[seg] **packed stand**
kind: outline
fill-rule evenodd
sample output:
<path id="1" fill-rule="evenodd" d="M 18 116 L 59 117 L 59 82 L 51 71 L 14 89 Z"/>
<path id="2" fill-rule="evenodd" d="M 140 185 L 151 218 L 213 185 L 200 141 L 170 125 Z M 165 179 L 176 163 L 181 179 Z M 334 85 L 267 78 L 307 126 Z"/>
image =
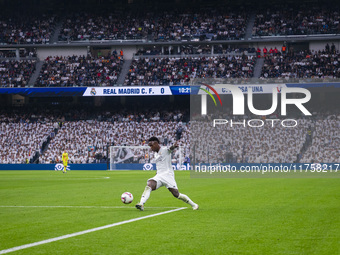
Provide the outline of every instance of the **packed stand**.
<path id="1" fill-rule="evenodd" d="M 54 30 L 57 19 L 55 15 L 41 14 L 35 14 L 28 15 L 26 12 L 25 15 L 9 15 L 5 14 L 1 15 L 0 22 L 0 44 L 46 44 L 50 42 L 51 37 Z"/>
<path id="2" fill-rule="evenodd" d="M 334 114 L 322 119 L 315 121 L 312 125 L 312 131 L 308 139 L 312 140 L 311 141 L 311 145 L 306 151 L 303 155 L 301 161 L 303 163 L 340 163 L 340 155 L 339 151 L 340 145 L 340 114 Z"/>
<path id="3" fill-rule="evenodd" d="M 233 56 L 197 57 L 169 58 L 142 58 L 133 60 L 128 73 L 125 79 L 124 85 L 184 85 L 189 83 L 191 79 L 200 78 L 252 78 L 254 66 L 256 60 L 255 56 L 239 55 Z"/>
<path id="4" fill-rule="evenodd" d="M 174 144 L 176 137 L 176 132 L 179 126 L 183 127 L 181 130 L 182 145 L 186 147 L 187 152 L 189 147 L 188 138 L 188 129 L 185 123 L 180 122 L 183 118 L 183 113 L 179 112 L 168 112 L 162 115 L 158 112 L 147 113 L 149 114 L 138 113 L 114 114 L 106 113 L 95 119 L 89 120 L 83 120 L 65 121 L 53 139 L 49 143 L 48 148 L 39 159 L 40 163 L 56 163 L 61 161 L 61 152 L 64 150 L 68 151 L 70 163 L 106 163 L 107 147 L 111 145 L 147 146 L 146 142 L 149 137 L 154 136 L 159 136 L 165 145 Z M 179 155 L 175 155 L 174 161 L 179 160 Z"/>
<path id="5" fill-rule="evenodd" d="M 0 115 L 0 141 L 1 145 L 0 152 L 0 163 L 5 164 L 15 164 L 34 163 L 34 159 L 36 159 L 41 151 L 42 146 L 47 140 L 53 131 L 54 127 L 53 119 L 49 116 L 45 116 L 30 114 L 25 115 L 2 113 Z"/>
<path id="6" fill-rule="evenodd" d="M 229 8 L 221 8 L 217 9 L 206 8 L 194 10 L 190 9 L 175 10 L 171 11 L 151 10 L 140 13 L 129 11 L 126 12 L 118 11 L 111 13 L 105 12 L 101 14 L 91 13 L 79 13 L 68 16 L 59 36 L 60 41 L 104 40 L 118 40 L 141 39 L 146 39 L 154 41 L 186 41 L 191 40 L 195 41 L 214 40 L 238 40 L 244 37 L 247 17 L 246 12 L 238 11 L 237 13 Z"/>
<path id="7" fill-rule="evenodd" d="M 110 5 L 94 6 L 90 12 L 83 6 L 73 6 L 77 11 L 59 14 L 53 13 L 46 7 L 46 13 L 37 13 L 33 6 L 28 6 L 24 14 L 12 10 L 7 13 L 2 12 L 0 20 L 0 44 L 49 44 L 59 20 L 63 20 L 62 27 L 57 39 L 61 42 L 71 41 L 118 40 L 138 40 L 159 42 L 178 41 L 213 41 L 244 40 L 249 14 L 254 10 L 256 14 L 252 35 L 257 36 L 328 34 L 340 34 L 340 14 L 339 7 L 335 4 L 322 2 L 320 5 L 307 3 L 299 6 L 282 4 L 278 6 L 273 5 L 264 7 L 252 6 L 233 6 L 225 4 L 213 8 L 204 6 L 194 5 L 190 7 L 181 7 L 174 5 L 170 8 L 161 5 L 157 7 L 153 6 L 134 7 L 120 6 L 114 11 L 107 11 L 113 9 Z"/>
<path id="8" fill-rule="evenodd" d="M 44 63 L 40 75 L 37 80 L 35 86 L 40 87 L 49 87 L 72 86 L 112 86 L 116 84 L 120 72 L 123 64 L 123 57 L 114 53 L 106 57 L 102 56 L 94 58 L 95 57 L 88 56 L 48 57 Z"/>
<path id="9" fill-rule="evenodd" d="M 299 124 L 298 128 L 284 128 L 277 120 L 274 125 L 269 121 L 261 128 L 255 128 L 245 125 L 238 124 L 231 127 L 231 125 L 217 125 L 213 129 L 210 121 L 191 121 L 191 128 L 191 160 L 197 163 L 251 163 L 277 163 L 296 162 L 305 141 L 305 134 L 307 130 L 306 125 L 310 120 L 298 119 Z M 243 121 L 234 119 L 234 121 L 240 123 Z M 193 157 L 195 154 L 195 160 Z"/>
<path id="10" fill-rule="evenodd" d="M 287 54 L 281 54 L 281 53 L 273 55 L 269 54 L 265 57 L 265 60 L 261 76 L 262 79 L 271 78 L 276 78 L 285 80 L 288 79 L 294 79 L 317 78 L 325 79 L 326 78 L 331 79 L 340 78 L 340 53 L 337 51 L 329 51 L 325 50 L 316 52 L 307 50 L 296 53 L 294 52 L 290 52 Z"/>
<path id="11" fill-rule="evenodd" d="M 327 6 L 324 1 L 321 6 L 312 5 L 308 2 L 308 6 L 304 5 L 300 5 L 297 7 L 292 6 L 288 7 L 284 5 L 277 7 L 267 7 L 258 11 L 253 28 L 253 36 L 272 36 L 295 35 L 329 34 L 340 34 L 340 11 L 339 7 L 335 5 L 331 6 Z"/>
<path id="12" fill-rule="evenodd" d="M 210 121 L 201 121 L 195 120 L 188 122 L 183 111 L 165 112 L 150 111 L 146 113 L 140 112 L 129 112 L 113 114 L 109 112 L 98 113 L 94 116 L 84 113 L 77 116 L 73 112 L 66 118 L 61 117 L 54 113 L 44 114 L 14 114 L 1 112 L 0 117 L 0 141 L 3 146 L 0 150 L 0 163 L 61 163 L 61 155 L 63 150 L 68 151 L 70 163 L 107 163 L 107 146 L 145 146 L 148 152 L 147 139 L 153 136 L 158 136 L 162 145 L 169 146 L 178 140 L 182 150 L 173 155 L 172 162 L 213 163 L 284 163 L 291 162 L 314 163 L 326 163 L 339 162 L 340 124 L 340 114 L 334 114 L 313 119 L 297 118 L 298 126 L 294 128 L 287 128 L 282 126 L 279 121 L 265 121 L 265 125 L 261 128 L 255 128 L 238 124 L 233 126 L 227 125 L 218 125 L 212 129 Z M 133 155 L 139 163 L 149 163 L 152 158 L 151 153 L 149 159 Z M 241 124 L 242 119 L 234 120 Z M 307 143 L 310 138 L 311 144 Z"/>
<path id="13" fill-rule="evenodd" d="M 35 70 L 36 60 L 21 60 L 17 61 L 11 60 L 0 60 L 0 87 L 25 87 L 27 86 L 30 79 L 30 78 Z"/>

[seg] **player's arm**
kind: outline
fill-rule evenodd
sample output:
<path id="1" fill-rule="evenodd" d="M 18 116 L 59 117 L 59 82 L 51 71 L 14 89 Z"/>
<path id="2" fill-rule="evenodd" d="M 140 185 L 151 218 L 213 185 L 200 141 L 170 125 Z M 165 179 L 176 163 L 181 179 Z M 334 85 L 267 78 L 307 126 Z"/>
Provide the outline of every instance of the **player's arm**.
<path id="1" fill-rule="evenodd" d="M 169 149 L 171 151 L 172 151 L 179 147 L 178 142 L 177 144 L 177 140 Z"/>

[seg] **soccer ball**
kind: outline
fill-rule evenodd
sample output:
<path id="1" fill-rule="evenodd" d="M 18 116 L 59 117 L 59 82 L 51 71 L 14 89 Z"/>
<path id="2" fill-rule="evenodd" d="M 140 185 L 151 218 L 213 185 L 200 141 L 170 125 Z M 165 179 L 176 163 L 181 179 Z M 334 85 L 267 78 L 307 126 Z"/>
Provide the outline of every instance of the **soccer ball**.
<path id="1" fill-rule="evenodd" d="M 124 192 L 121 196 L 121 201 L 126 204 L 130 204 L 133 200 L 133 195 L 129 192 Z"/>

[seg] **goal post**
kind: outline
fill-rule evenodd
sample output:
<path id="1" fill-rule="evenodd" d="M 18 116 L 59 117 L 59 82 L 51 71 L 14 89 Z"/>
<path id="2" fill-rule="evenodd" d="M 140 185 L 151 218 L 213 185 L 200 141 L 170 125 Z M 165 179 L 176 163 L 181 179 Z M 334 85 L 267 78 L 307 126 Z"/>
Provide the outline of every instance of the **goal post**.
<path id="1" fill-rule="evenodd" d="M 149 146 L 143 145 L 145 146 L 110 146 L 109 153 L 109 170 L 155 170 L 154 157 L 154 152 L 151 151 Z M 174 169 L 178 169 L 183 163 L 184 158 L 183 155 L 182 148 L 180 147 L 173 151 L 171 156 L 172 164 Z"/>

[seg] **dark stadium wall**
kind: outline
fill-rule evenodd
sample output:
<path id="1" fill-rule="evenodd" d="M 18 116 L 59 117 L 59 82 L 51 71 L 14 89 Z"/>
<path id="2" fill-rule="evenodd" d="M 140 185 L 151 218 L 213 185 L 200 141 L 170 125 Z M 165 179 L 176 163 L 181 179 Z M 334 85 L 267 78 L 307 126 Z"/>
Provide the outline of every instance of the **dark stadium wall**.
<path id="1" fill-rule="evenodd" d="M 326 40 L 324 41 L 320 41 L 322 42 L 316 41 L 310 41 L 309 44 L 309 48 L 310 50 L 319 51 L 319 50 L 321 51 L 325 49 L 326 44 L 330 45 L 330 47 L 333 43 L 335 45 L 336 49 L 340 49 L 340 40 Z"/>
<path id="2" fill-rule="evenodd" d="M 59 57 L 63 56 L 63 57 L 76 55 L 77 56 L 87 56 L 87 51 L 88 53 L 87 47 L 61 47 L 63 48 L 57 47 L 51 47 L 47 48 L 38 48 L 37 51 L 37 55 L 38 59 L 42 61 L 46 59 L 48 57 L 52 57 L 59 56 Z"/>
<path id="3" fill-rule="evenodd" d="M 45 110 L 48 109 L 63 110 L 67 111 L 73 109 L 86 109 L 92 112 L 104 110 L 110 110 L 115 112 L 124 111 L 147 111 L 147 109 L 153 109 L 161 111 L 168 110 L 176 110 L 189 111 L 190 103 L 190 96 L 161 96 L 129 97 L 131 96 L 123 97 L 29 97 L 19 98 L 24 100 L 24 104 L 17 104 L 13 99 L 14 95 L 0 95 L 1 100 L 0 105 L 5 109 L 15 109 L 19 111 L 26 111 L 30 109 L 41 109 Z"/>

